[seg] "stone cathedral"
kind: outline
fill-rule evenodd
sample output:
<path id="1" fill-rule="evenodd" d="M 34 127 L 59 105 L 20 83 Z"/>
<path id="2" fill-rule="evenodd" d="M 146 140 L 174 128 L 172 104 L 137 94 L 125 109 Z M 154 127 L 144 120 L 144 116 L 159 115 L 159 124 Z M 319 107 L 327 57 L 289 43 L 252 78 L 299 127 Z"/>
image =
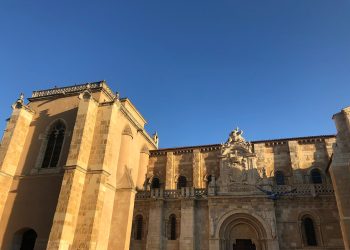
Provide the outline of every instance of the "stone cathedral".
<path id="1" fill-rule="evenodd" d="M 247 142 L 240 128 L 228 131 L 227 142 L 220 144 L 158 149 L 158 134 L 149 135 L 144 128 L 146 121 L 129 99 L 120 97 L 103 81 L 79 85 L 35 91 L 26 102 L 22 94 L 12 106 L 12 111 L 1 141 L 0 156 L 0 250 L 71 250 L 75 249 L 114 250 L 311 250 L 326 249 L 330 250 L 349 249 L 350 231 L 350 106 L 332 115 L 338 134 Z"/>

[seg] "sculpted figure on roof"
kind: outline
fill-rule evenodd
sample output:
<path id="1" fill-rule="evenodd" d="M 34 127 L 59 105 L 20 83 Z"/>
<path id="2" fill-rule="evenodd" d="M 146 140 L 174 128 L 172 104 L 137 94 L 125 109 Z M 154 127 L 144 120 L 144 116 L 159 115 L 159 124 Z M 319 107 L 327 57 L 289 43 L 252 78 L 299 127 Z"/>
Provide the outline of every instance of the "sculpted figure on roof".
<path id="1" fill-rule="evenodd" d="M 237 127 L 237 128 L 230 132 L 228 140 L 222 145 L 222 155 L 226 155 L 226 154 L 231 152 L 234 148 L 238 147 L 244 149 L 246 151 L 251 153 L 252 151 L 251 147 L 251 143 L 246 141 L 242 135 L 243 135 L 243 131 L 241 130 Z"/>

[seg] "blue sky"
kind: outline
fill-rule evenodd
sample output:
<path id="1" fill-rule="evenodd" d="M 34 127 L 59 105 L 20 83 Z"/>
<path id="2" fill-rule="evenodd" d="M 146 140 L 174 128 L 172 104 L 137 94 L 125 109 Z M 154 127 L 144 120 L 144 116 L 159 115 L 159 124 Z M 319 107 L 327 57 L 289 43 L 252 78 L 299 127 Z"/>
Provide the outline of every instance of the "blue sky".
<path id="1" fill-rule="evenodd" d="M 169 1 L 165 0 L 129 1 L 49 1 L 33 1 L 1 0 L 0 6 L 0 81 L 2 88 L 0 95 L 0 128 L 4 129 L 5 121 L 11 113 L 10 106 L 22 91 L 28 98 L 33 90 L 42 89 L 105 79 L 114 90 L 118 90 L 123 97 L 129 97 L 148 121 L 147 130 L 151 133 L 157 129 L 160 137 L 160 147 L 168 147 L 220 143 L 225 141 L 230 131 L 237 126 L 243 129 L 247 139 L 254 140 L 336 133 L 331 116 L 350 103 L 350 1 L 346 0 L 211 0 L 191 1 L 187 0 Z"/>

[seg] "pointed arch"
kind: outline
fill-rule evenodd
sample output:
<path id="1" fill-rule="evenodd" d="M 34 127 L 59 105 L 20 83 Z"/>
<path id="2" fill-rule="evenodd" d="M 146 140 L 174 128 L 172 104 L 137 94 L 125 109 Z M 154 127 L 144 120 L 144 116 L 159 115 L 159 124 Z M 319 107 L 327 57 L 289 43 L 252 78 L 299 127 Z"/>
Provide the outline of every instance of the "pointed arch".
<path id="1" fill-rule="evenodd" d="M 57 167 L 59 162 L 64 142 L 66 131 L 66 127 L 67 127 L 65 123 L 62 119 L 58 119 L 51 124 L 48 129 L 45 136 L 45 148 L 42 161 L 41 164 L 41 168 L 53 168 Z"/>

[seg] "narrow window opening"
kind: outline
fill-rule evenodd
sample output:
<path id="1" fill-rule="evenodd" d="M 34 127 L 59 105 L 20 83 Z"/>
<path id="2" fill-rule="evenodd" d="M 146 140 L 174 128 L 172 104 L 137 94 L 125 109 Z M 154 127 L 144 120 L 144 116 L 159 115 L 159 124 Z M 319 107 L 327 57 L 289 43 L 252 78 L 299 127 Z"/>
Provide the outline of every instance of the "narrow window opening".
<path id="1" fill-rule="evenodd" d="M 142 215 L 138 215 L 136 218 L 136 235 L 135 239 L 138 240 L 142 240 L 143 230 L 143 219 Z"/>
<path id="2" fill-rule="evenodd" d="M 322 176 L 319 170 L 317 169 L 313 169 L 311 172 L 311 180 L 313 184 L 322 184 Z"/>
<path id="3" fill-rule="evenodd" d="M 153 189 L 159 189 L 160 187 L 160 182 L 159 178 L 154 177 L 152 180 L 151 187 Z"/>
<path id="4" fill-rule="evenodd" d="M 187 181 L 186 177 L 182 176 L 179 176 L 178 179 L 177 185 L 177 189 L 181 189 L 182 187 L 186 187 L 187 185 Z"/>
<path id="5" fill-rule="evenodd" d="M 306 243 L 309 246 L 317 246 L 316 234 L 315 231 L 314 224 L 312 219 L 307 217 L 303 219 L 303 226 L 305 235 Z"/>
<path id="6" fill-rule="evenodd" d="M 169 219 L 170 221 L 170 240 L 176 240 L 177 237 L 176 232 L 177 227 L 176 222 L 176 216 L 173 214 L 172 214 Z"/>
<path id="7" fill-rule="evenodd" d="M 275 180 L 277 185 L 285 185 L 285 179 L 284 175 L 282 171 L 276 171 L 275 174 Z"/>
<path id="8" fill-rule="evenodd" d="M 37 233 L 32 229 L 28 229 L 30 230 L 25 231 L 22 236 L 21 247 L 20 245 L 20 250 L 32 250 L 34 249 L 37 236 Z"/>
<path id="9" fill-rule="evenodd" d="M 48 139 L 46 148 L 42 165 L 42 168 L 52 168 L 57 167 L 57 166 L 62 148 L 64 139 L 65 132 L 65 128 L 64 124 L 60 121 L 58 121 L 58 122 L 54 124 L 48 135 Z"/>

